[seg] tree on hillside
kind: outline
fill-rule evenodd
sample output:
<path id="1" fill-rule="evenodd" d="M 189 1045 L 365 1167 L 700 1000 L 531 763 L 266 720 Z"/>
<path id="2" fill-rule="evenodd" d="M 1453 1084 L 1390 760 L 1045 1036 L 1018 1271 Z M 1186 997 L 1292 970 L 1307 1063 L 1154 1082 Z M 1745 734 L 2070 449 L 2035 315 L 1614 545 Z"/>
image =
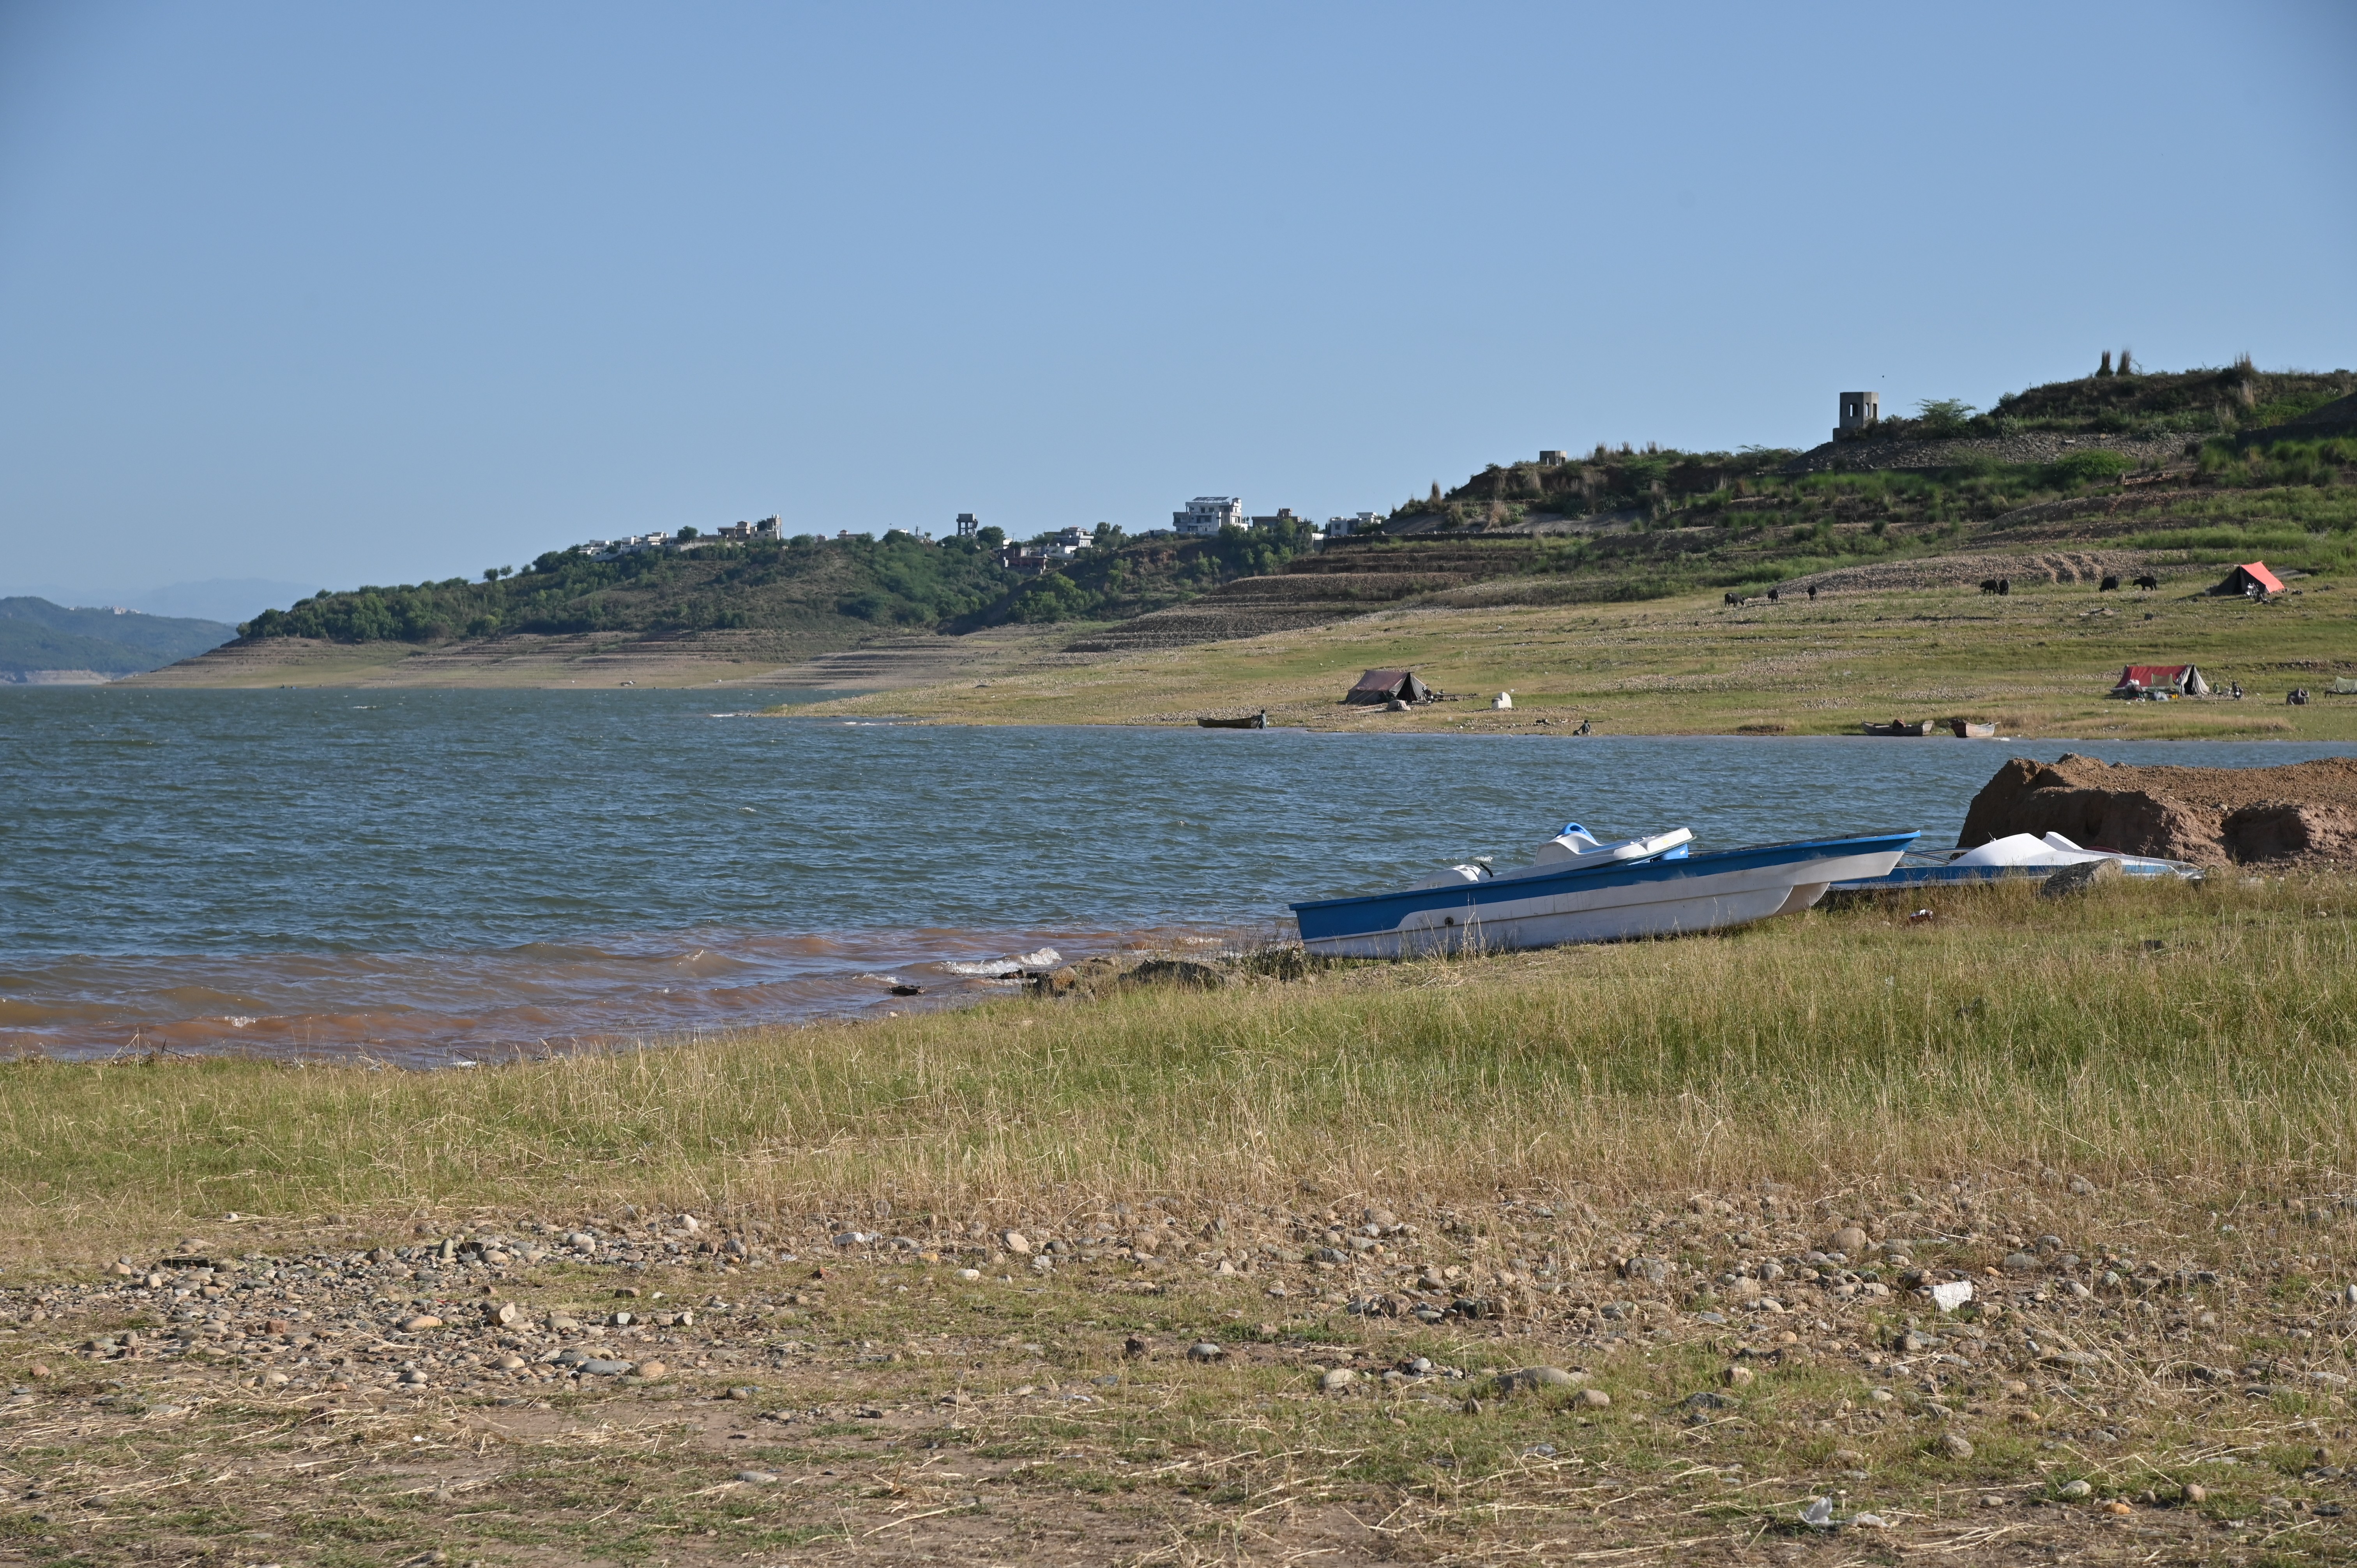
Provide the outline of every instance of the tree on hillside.
<path id="1" fill-rule="evenodd" d="M 1918 417 L 1922 423 L 1924 435 L 1936 437 L 1961 435 L 1976 411 L 1973 406 L 1958 399 L 1922 400 L 1918 405 Z"/>

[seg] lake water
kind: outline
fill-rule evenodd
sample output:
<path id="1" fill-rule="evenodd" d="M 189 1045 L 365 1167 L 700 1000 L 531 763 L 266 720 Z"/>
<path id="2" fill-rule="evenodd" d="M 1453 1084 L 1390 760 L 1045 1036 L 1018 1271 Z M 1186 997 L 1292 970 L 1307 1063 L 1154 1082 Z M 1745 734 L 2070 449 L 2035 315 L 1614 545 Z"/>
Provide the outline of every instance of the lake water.
<path id="1" fill-rule="evenodd" d="M 1054 946 L 1070 958 L 1143 936 L 1169 940 L 1271 925 L 1289 899 L 1382 888 L 1474 854 L 1512 864 L 1572 818 L 1608 837 L 1690 825 L 1703 849 L 1847 831 L 1923 828 L 1929 843 L 1951 843 L 1974 790 L 2011 754 L 2248 767 L 2357 752 L 2352 746 L 1413 736 L 1073 728 L 945 728 L 727 714 L 716 694 L 671 692 L 180 692 L 101 688 L 0 693 L 0 1047 L 81 1058 L 158 1048 L 374 1057 L 420 1065 L 770 1021 L 939 1004 L 991 988 L 942 966 Z"/>

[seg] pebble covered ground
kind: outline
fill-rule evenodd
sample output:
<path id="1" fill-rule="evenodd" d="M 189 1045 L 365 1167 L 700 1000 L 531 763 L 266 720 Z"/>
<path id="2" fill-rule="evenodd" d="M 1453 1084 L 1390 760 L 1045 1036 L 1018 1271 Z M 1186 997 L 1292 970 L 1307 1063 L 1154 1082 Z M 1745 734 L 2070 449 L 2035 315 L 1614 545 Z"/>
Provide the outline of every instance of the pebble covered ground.
<path id="1" fill-rule="evenodd" d="M 333 1563 L 931 1560 L 953 1551 L 975 1562 L 1675 1561 L 2330 1562 L 2349 1558 L 2357 1195 L 2239 1196 L 2029 1169 L 1796 1192 L 1510 1195 L 1475 1208 L 1399 1195 L 1297 1192 L 1283 1206 L 1156 1196 L 910 1216 L 872 1201 L 823 1214 L 473 1212 L 383 1229 L 335 1216 L 307 1223 L 239 1219 L 81 1277 L 0 1278 L 0 1561 Z"/>

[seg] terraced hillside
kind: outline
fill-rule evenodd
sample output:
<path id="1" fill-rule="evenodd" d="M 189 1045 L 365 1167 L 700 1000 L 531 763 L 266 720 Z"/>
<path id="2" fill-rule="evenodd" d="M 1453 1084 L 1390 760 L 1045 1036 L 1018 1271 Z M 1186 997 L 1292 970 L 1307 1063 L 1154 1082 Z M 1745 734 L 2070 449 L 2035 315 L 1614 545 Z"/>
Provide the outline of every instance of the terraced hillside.
<path id="1" fill-rule="evenodd" d="M 1072 652 L 1103 652 L 1176 648 L 1323 625 L 1456 587 L 1530 570 L 1542 560 L 1530 544 L 1520 541 L 1342 541 L 1330 542 L 1323 553 L 1294 559 L 1278 574 L 1239 579 L 1190 601 L 1092 631 L 1068 645 Z"/>

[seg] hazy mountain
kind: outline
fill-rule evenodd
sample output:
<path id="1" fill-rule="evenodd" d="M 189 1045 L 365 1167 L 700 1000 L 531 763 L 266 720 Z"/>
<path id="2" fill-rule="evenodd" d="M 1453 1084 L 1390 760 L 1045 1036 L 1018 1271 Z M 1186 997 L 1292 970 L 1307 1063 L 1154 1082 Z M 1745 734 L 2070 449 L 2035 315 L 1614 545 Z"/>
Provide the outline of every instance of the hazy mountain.
<path id="1" fill-rule="evenodd" d="M 105 675 L 121 675 L 158 668 L 207 650 L 234 638 L 234 627 L 211 620 L 156 616 L 127 610 L 64 607 L 37 596 L 0 597 L 0 681 L 20 682 L 47 671 L 90 671 Z"/>
<path id="2" fill-rule="evenodd" d="M 283 608 L 320 590 L 319 584 L 253 578 L 234 578 L 180 583 L 135 592 L 35 582 L 0 586 L 0 597 L 39 597 L 59 606 L 130 608 L 153 616 L 195 618 L 232 625 L 248 620 L 270 607 Z"/>

